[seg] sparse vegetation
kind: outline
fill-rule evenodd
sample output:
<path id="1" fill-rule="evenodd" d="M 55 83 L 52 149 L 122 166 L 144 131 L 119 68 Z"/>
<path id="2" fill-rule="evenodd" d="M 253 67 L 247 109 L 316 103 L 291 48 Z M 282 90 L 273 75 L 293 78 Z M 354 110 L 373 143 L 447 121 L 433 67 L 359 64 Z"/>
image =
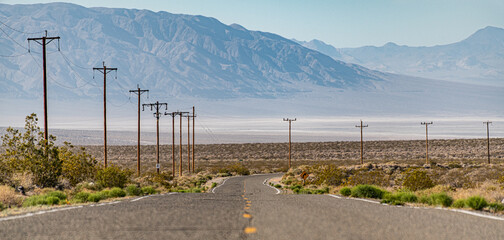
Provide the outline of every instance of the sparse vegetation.
<path id="1" fill-rule="evenodd" d="M 421 170 L 417 169 L 409 169 L 404 173 L 405 177 L 404 181 L 402 185 L 403 187 L 412 191 L 422 190 L 425 189 L 433 187 L 435 185 L 434 183 L 428 175 L 426 171 Z"/>
<path id="2" fill-rule="evenodd" d="M 465 202 L 466 206 L 467 206 L 475 210 L 481 210 L 486 207 L 488 206 L 487 200 L 480 196 L 471 196 L 473 197 L 469 197 Z"/>
<path id="3" fill-rule="evenodd" d="M 419 202 L 430 205 L 438 206 L 449 207 L 451 206 L 453 202 L 453 198 L 449 196 L 445 193 L 433 193 L 433 194 L 426 196 L 422 196 L 419 201 Z"/>
<path id="4" fill-rule="evenodd" d="M 387 192 L 375 186 L 369 185 L 357 185 L 351 189 L 351 195 L 352 197 L 365 198 L 370 198 L 381 199 L 384 195 Z"/>
<path id="5" fill-rule="evenodd" d="M 351 188 L 347 187 L 342 187 L 344 188 L 340 189 L 340 194 L 347 197 L 350 196 L 351 196 Z"/>

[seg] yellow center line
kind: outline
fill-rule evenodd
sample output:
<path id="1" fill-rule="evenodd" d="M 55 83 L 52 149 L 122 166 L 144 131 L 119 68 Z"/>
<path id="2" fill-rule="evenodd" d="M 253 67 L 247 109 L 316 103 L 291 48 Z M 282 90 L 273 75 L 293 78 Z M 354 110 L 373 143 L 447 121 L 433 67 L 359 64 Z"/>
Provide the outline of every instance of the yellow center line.
<path id="1" fill-rule="evenodd" d="M 244 197 L 243 198 L 244 200 L 248 200 L 248 198 Z"/>
<path id="2" fill-rule="evenodd" d="M 250 214 L 244 213 L 243 216 L 245 218 L 251 218 L 252 216 Z"/>
<path id="3" fill-rule="evenodd" d="M 244 231 L 247 235 L 248 234 L 256 233 L 257 229 L 254 227 L 246 227 Z"/>
<path id="4" fill-rule="evenodd" d="M 249 210 L 250 208 L 251 207 L 248 206 L 244 207 L 244 210 Z"/>
<path id="5" fill-rule="evenodd" d="M 245 201 L 248 203 L 251 203 L 251 201 L 249 200 Z"/>

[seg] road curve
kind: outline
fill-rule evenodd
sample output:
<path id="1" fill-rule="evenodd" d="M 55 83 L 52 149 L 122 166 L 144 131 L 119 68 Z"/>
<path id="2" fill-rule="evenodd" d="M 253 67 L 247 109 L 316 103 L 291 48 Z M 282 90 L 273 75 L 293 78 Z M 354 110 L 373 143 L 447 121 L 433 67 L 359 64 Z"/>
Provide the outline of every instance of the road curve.
<path id="1" fill-rule="evenodd" d="M 150 196 L 109 204 L 101 204 L 8 219 L 0 218 L 0 239 L 423 239 L 504 239 L 504 221 L 445 210 L 389 206 L 351 199 L 337 198 L 327 195 L 294 195 L 278 194 L 277 190 L 264 184 L 264 180 L 279 175 L 256 175 L 252 176 L 230 178 L 211 193 L 182 193 Z"/>

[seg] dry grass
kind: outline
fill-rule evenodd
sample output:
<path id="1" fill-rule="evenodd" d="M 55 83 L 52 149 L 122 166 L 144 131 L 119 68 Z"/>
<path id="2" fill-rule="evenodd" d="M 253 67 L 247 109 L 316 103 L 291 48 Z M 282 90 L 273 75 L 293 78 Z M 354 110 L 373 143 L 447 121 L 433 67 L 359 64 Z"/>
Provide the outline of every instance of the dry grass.
<path id="1" fill-rule="evenodd" d="M 2 185 L 0 185 L 0 203 L 7 207 L 18 207 L 22 206 L 23 196 L 18 193 L 15 192 L 14 188 L 8 186 Z"/>

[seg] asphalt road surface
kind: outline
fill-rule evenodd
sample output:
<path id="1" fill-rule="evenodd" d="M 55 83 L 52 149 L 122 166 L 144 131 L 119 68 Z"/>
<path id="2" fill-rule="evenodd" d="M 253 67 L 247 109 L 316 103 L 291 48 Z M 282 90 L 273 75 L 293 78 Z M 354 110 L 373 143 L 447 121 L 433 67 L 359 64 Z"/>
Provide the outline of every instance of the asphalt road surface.
<path id="1" fill-rule="evenodd" d="M 296 195 L 278 194 L 277 190 L 264 184 L 264 180 L 278 175 L 256 175 L 252 176 L 230 178 L 223 184 L 214 189 L 212 193 L 181 193 L 152 196 L 111 203 L 60 209 L 8 218 L 0 218 L 0 239 L 420 239 L 424 240 L 431 239 L 504 239 L 504 221 L 498 218 L 493 220 L 491 216 L 477 216 L 466 213 L 437 209 L 388 206 L 361 200 L 341 198 L 328 195 Z"/>

